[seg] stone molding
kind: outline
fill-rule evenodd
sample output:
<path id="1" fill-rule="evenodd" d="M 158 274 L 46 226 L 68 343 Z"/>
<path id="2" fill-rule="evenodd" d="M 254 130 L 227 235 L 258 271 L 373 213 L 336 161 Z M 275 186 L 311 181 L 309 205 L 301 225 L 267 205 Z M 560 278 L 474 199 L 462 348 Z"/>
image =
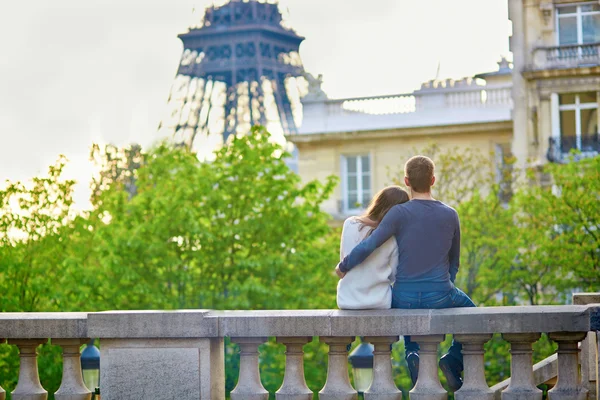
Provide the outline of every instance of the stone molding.
<path id="1" fill-rule="evenodd" d="M 552 93 L 574 93 L 579 92 L 600 91 L 600 76 L 590 76 L 588 77 L 576 77 L 557 79 L 553 79 L 541 80 L 537 82 L 537 89 L 540 97 L 544 97 L 548 98 Z"/>
<path id="2" fill-rule="evenodd" d="M 178 311 L 134 311 L 87 313 L 0 313 L 0 337 L 9 339 L 60 338 L 177 338 L 250 337 L 276 336 L 283 337 L 306 336 L 377 336 L 455 334 L 586 332 L 600 329 L 600 303 L 590 305 L 489 307 L 436 310 L 367 310 L 361 311 L 339 310 L 296 310 L 230 311 L 188 310 Z"/>

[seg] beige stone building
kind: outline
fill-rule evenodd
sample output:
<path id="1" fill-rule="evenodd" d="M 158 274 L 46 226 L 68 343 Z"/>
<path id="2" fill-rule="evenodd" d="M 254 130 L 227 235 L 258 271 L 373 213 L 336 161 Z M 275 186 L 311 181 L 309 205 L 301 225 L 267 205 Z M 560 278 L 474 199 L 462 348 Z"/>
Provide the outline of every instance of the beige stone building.
<path id="1" fill-rule="evenodd" d="M 512 30 L 510 42 L 514 62 L 512 70 L 505 59 L 500 62 L 498 71 L 456 81 L 431 81 L 422 85 L 421 89 L 409 94 L 363 98 L 329 99 L 320 88 L 321 80 L 308 75 L 309 93 L 303 100 L 303 121 L 298 133 L 288 137 L 298 148 L 298 171 L 304 180 L 322 179 L 331 174 L 338 175 L 342 182 L 324 208 L 337 220 L 360 212 L 374 193 L 392 181 L 391 171 L 399 171 L 404 162 L 415 150 L 433 143 L 442 148 L 467 147 L 476 148 L 499 161 L 510 152 L 517 158 L 519 166 L 538 166 L 548 162 L 564 162 L 571 149 L 577 149 L 585 156 L 596 155 L 600 150 L 598 135 L 598 110 L 600 87 L 600 1 L 546 0 L 508 0 Z"/>
<path id="2" fill-rule="evenodd" d="M 509 0 L 509 17 L 512 22 L 512 35 L 510 42 L 514 60 L 513 80 L 514 132 L 512 151 L 522 164 L 539 165 L 549 161 L 561 162 L 571 149 L 577 149 L 584 155 L 595 155 L 600 150 L 598 138 L 598 111 L 600 84 L 600 1 L 546 0 Z"/>
<path id="3" fill-rule="evenodd" d="M 359 213 L 368 203 L 375 192 L 389 184 L 408 158 L 419 150 L 435 143 L 441 150 L 459 147 L 472 147 L 492 156 L 509 151 L 512 138 L 511 99 L 511 70 L 507 60 L 502 60 L 498 71 L 460 80 L 432 81 L 423 84 L 421 89 L 409 94 L 361 98 L 329 99 L 320 89 L 320 80 L 308 77 L 310 84 L 309 94 L 303 99 L 303 121 L 298 134 L 287 136 L 298 148 L 298 172 L 304 180 L 323 179 L 331 174 L 340 176 L 340 184 L 333 195 L 324 206 L 324 210 L 330 213 L 337 220 Z"/>

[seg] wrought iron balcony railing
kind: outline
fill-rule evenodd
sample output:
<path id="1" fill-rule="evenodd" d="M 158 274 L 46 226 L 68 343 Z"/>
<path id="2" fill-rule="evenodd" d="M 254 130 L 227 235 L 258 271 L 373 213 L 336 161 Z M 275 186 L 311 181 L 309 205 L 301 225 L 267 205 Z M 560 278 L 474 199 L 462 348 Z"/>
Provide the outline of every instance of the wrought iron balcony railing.
<path id="1" fill-rule="evenodd" d="M 533 61 L 532 70 L 556 69 L 575 68 L 579 67 L 596 66 L 600 66 L 600 43 L 591 43 L 587 44 L 569 45 L 547 47 L 536 48 L 533 53 Z"/>
<path id="2" fill-rule="evenodd" d="M 576 137 L 577 136 L 562 137 L 559 139 L 552 137 L 549 140 L 549 145 L 547 157 L 550 162 L 563 162 L 567 161 L 572 150 L 578 151 L 579 155 L 575 157 L 578 158 L 600 155 L 600 133 L 592 133 Z"/>

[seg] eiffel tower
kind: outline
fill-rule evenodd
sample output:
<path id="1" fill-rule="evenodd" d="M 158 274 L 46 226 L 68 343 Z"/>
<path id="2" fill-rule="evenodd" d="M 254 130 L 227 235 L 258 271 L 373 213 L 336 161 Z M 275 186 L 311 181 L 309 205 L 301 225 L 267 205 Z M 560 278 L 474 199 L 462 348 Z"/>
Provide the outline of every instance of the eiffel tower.
<path id="1" fill-rule="evenodd" d="M 273 135 L 283 135 L 296 132 L 300 109 L 299 78 L 303 76 L 304 70 L 299 54 L 299 47 L 304 38 L 282 24 L 282 16 L 276 4 L 252 0 L 231 0 L 226 5 L 207 7 L 201 26 L 190 28 L 188 32 L 179 35 L 184 47 L 177 74 L 169 97 L 167 118 L 163 120 L 159 129 L 174 138 L 176 142 L 185 144 L 190 147 L 212 147 L 226 142 L 232 134 L 248 134 L 252 126 L 257 124 L 264 125 Z"/>

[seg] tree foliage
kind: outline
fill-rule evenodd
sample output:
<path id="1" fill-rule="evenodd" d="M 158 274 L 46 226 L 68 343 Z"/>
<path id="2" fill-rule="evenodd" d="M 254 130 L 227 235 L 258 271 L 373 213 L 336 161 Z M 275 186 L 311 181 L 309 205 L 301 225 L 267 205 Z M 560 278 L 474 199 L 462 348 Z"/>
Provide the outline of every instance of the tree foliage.
<path id="1" fill-rule="evenodd" d="M 161 144 L 145 152 L 140 148 L 93 147 L 91 156 L 100 171 L 93 179 L 90 211 L 74 211 L 72 196 L 74 182 L 61 178 L 66 159 L 60 158 L 45 176 L 34 178 L 30 183 L 8 182 L 0 194 L 0 311 L 47 311 L 202 308 L 219 309 L 297 309 L 334 308 L 337 278 L 331 272 L 337 261 L 340 231 L 328 225 L 328 217 L 319 207 L 332 194 L 337 178 L 303 183 L 285 164 L 286 152 L 261 128 L 255 128 L 250 136 L 238 137 L 218 151 L 212 162 L 201 162 L 187 148 Z M 600 157 L 544 167 L 552 186 L 513 187 L 513 198 L 506 196 L 513 171 L 509 168 L 498 170 L 490 157 L 473 149 L 444 150 L 434 145 L 418 152 L 433 156 L 440 171 L 433 195 L 458 209 L 462 228 L 461 268 L 456 283 L 480 305 L 565 303 L 573 289 L 592 290 L 600 286 L 600 206 Z M 265 387 L 274 392 L 282 382 L 285 348 L 272 339 L 261 347 L 261 375 Z M 325 384 L 327 347 L 316 341 L 305 346 L 306 382 L 316 392 Z M 507 378 L 509 366 L 507 344 L 497 337 L 486 345 L 487 376 L 491 384 Z M 49 344 L 40 347 L 41 382 L 52 392 L 60 382 L 59 348 Z M 15 386 L 18 360 L 13 346 L 0 345 L 0 383 L 8 392 Z M 400 342 L 393 348 L 393 366 L 398 383 L 406 393 L 410 386 Z M 226 345 L 227 390 L 235 386 L 238 362 L 234 345 Z M 536 344 L 536 361 L 555 350 L 546 337 Z M 401 184 L 403 173 L 398 172 L 393 180 Z"/>
<path id="2" fill-rule="evenodd" d="M 454 207 L 472 198 L 472 196 L 481 192 L 483 188 L 492 189 L 497 183 L 509 181 L 510 176 L 500 175 L 491 155 L 482 153 L 477 149 L 469 147 L 461 147 L 443 148 L 433 143 L 420 148 L 414 148 L 410 154 L 420 154 L 435 160 L 436 182 L 433 189 L 435 197 Z M 393 184 L 404 186 L 404 169 L 388 171 Z M 510 165 L 511 160 L 507 158 L 506 162 Z"/>
<path id="3" fill-rule="evenodd" d="M 304 183 L 285 165 L 287 155 L 281 146 L 272 143 L 265 129 L 257 128 L 250 135 L 237 138 L 217 152 L 213 162 L 200 162 L 195 154 L 184 148 L 163 144 L 145 153 L 139 149 L 93 148 L 92 157 L 99 164 L 100 172 L 93 182 L 92 210 L 75 214 L 72 208 L 71 192 L 74 182 L 61 180 L 64 158 L 51 168 L 48 176 L 34 179 L 32 187 L 19 183 L 10 184 L 0 194 L 1 205 L 0 290 L 8 295 L 0 297 L 1 311 L 65 311 L 76 310 L 204 308 L 219 309 L 334 308 L 337 278 L 331 272 L 337 260 L 339 236 L 328 225 L 328 216 L 320 210 L 321 203 L 329 197 L 337 182 L 336 177 Z M 14 347 L 0 345 L 0 359 L 6 359 L 8 364 L 0 364 L 1 384 L 8 390 L 16 384 Z M 280 371 L 283 365 L 279 345 L 266 346 L 264 365 Z M 46 365 L 57 356 L 51 345 L 41 349 L 40 364 Z M 324 363 L 322 344 L 310 344 L 320 353 L 306 352 L 316 363 Z M 47 387 L 56 389 L 61 374 L 54 374 Z M 230 348 L 227 359 L 230 365 L 236 357 Z M 319 382 L 323 374 L 315 372 L 311 382 Z"/>

